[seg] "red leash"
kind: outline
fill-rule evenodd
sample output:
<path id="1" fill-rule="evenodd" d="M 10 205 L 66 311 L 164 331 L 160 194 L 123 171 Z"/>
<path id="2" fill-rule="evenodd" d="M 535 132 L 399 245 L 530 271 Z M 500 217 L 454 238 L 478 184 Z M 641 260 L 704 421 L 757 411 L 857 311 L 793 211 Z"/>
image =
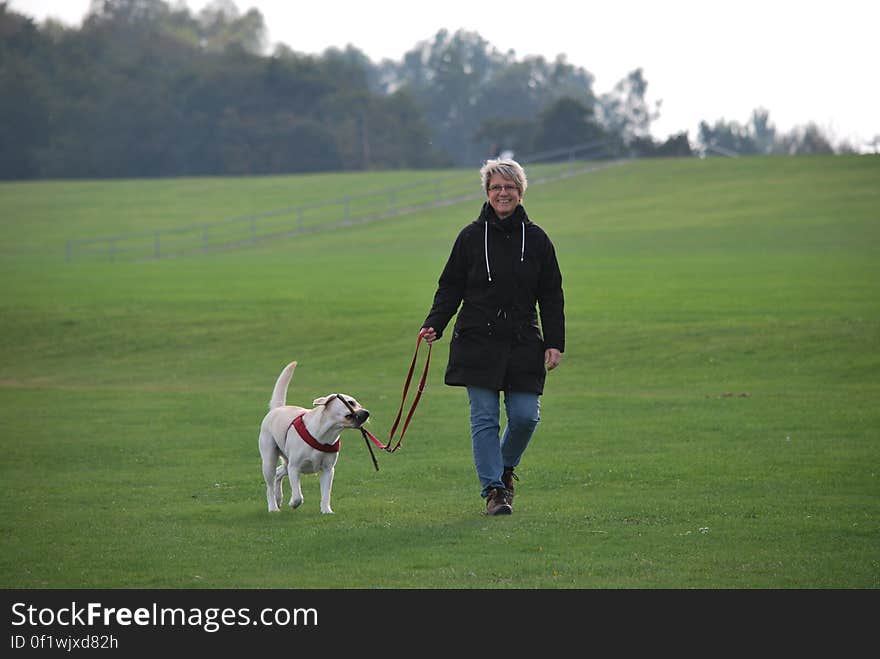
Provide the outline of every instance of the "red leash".
<path id="1" fill-rule="evenodd" d="M 390 432 L 388 445 L 385 448 L 386 451 L 393 452 L 397 450 L 401 445 L 408 426 L 418 404 L 425 387 L 427 377 L 430 363 L 432 344 L 428 343 L 428 351 L 426 360 L 419 384 L 417 393 L 413 401 L 403 426 L 400 437 L 397 442 L 394 448 L 390 448 L 394 435 L 400 421 L 409 387 L 411 382 L 418 355 L 419 349 L 425 333 L 424 327 L 419 333 L 414 354 L 405 383 L 402 396 L 401 404 L 395 421 Z"/>
<path id="2" fill-rule="evenodd" d="M 365 429 L 361 429 L 365 439 L 369 437 L 376 446 L 388 452 L 393 453 L 400 447 L 409 424 L 424 391 L 430 364 L 432 345 L 428 342 L 428 351 L 426 360 L 418 386 L 417 393 L 412 403 L 403 425 L 400 436 L 393 448 L 391 445 L 402 416 L 406 398 L 413 376 L 420 346 L 426 330 L 422 329 L 419 333 L 415 351 L 403 389 L 401 404 L 396 418 L 389 434 L 389 439 L 387 445 L 383 445 L 378 439 Z"/>

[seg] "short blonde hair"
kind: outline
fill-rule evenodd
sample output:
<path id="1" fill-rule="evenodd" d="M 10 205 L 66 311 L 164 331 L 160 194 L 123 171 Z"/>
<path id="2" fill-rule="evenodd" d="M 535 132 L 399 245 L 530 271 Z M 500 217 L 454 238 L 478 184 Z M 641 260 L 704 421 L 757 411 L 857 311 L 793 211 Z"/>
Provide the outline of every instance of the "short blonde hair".
<path id="1" fill-rule="evenodd" d="M 513 159 L 505 158 L 499 159 L 491 159 L 487 160 L 480 170 L 482 187 L 484 192 L 488 194 L 488 190 L 489 182 L 492 176 L 498 174 L 506 179 L 511 180 L 515 183 L 521 195 L 523 195 L 528 185 L 525 172 L 521 165 Z"/>

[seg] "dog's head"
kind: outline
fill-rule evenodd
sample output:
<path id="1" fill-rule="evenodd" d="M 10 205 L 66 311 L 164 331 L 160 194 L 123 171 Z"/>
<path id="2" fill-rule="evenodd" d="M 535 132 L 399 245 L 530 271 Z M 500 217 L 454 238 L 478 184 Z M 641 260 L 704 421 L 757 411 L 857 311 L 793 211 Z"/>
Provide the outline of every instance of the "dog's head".
<path id="1" fill-rule="evenodd" d="M 370 415 L 369 411 L 361 406 L 356 399 L 346 394 L 339 393 L 335 393 L 324 397 L 313 400 L 313 406 L 323 406 L 325 411 L 324 414 L 329 414 L 340 426 L 350 428 L 359 428 L 366 422 Z"/>

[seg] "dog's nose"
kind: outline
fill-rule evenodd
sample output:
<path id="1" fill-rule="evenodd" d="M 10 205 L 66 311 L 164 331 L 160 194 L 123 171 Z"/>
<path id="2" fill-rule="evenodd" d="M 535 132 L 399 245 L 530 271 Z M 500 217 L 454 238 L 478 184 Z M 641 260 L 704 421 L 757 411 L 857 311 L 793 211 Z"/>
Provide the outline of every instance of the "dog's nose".
<path id="1" fill-rule="evenodd" d="M 369 411 L 365 409 L 360 409 L 355 413 L 355 417 L 358 423 L 362 424 L 367 421 L 370 415 Z"/>

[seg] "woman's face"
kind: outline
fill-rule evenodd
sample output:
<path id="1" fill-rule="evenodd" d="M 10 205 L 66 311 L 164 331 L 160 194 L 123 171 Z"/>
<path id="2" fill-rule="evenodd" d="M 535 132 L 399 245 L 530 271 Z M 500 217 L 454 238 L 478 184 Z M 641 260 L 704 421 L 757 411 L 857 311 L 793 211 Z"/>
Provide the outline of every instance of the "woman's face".
<path id="1" fill-rule="evenodd" d="M 499 174 L 495 174 L 491 176 L 488 185 L 488 200 L 499 219 L 503 219 L 512 214 L 522 199 L 521 194 L 514 181 L 506 178 Z"/>

